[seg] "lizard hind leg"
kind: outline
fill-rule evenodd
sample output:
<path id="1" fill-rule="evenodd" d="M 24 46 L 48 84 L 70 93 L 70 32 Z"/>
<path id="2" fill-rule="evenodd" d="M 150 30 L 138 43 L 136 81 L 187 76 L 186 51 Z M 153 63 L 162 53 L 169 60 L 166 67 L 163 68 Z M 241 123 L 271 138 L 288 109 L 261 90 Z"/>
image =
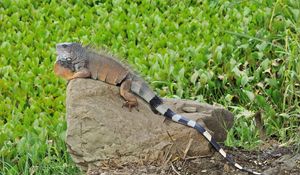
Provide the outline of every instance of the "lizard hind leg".
<path id="1" fill-rule="evenodd" d="M 122 106 L 123 107 L 128 107 L 130 112 L 132 108 L 136 108 L 137 112 L 138 110 L 139 112 L 137 99 L 133 93 L 132 94 L 130 90 L 131 86 L 131 80 L 128 79 L 126 80 L 125 81 L 121 83 L 120 90 L 120 94 L 125 100 L 125 101 Z"/>

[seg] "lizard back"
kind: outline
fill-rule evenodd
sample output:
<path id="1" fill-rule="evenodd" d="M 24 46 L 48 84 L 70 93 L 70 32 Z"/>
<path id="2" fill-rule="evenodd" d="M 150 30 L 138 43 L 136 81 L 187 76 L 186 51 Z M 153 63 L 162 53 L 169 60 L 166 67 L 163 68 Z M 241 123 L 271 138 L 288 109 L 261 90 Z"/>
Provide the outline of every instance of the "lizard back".
<path id="1" fill-rule="evenodd" d="M 113 85 L 117 85 L 121 83 L 129 73 L 128 69 L 122 65 L 122 64 L 110 57 L 105 55 L 98 54 L 91 52 L 90 52 L 88 56 L 87 67 L 90 70 L 91 74 L 91 78 L 95 79 L 96 80 L 100 80 Z"/>

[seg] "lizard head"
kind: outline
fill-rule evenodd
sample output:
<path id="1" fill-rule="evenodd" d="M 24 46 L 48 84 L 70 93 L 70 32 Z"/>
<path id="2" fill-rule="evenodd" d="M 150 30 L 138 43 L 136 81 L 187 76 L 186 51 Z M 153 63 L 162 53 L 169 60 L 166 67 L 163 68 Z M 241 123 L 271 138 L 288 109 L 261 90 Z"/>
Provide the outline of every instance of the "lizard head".
<path id="1" fill-rule="evenodd" d="M 84 56 L 85 50 L 80 43 L 60 43 L 56 45 L 57 57 L 57 61 L 66 62 L 72 62 L 79 59 L 83 59 L 82 57 Z"/>
<path id="2" fill-rule="evenodd" d="M 56 45 L 57 58 L 56 61 L 54 65 L 54 70 L 55 74 L 61 76 L 66 79 L 69 79 L 69 77 L 73 77 L 72 76 L 76 70 L 76 65 L 83 60 L 85 60 L 86 54 L 86 49 L 79 43 L 60 43 Z"/>

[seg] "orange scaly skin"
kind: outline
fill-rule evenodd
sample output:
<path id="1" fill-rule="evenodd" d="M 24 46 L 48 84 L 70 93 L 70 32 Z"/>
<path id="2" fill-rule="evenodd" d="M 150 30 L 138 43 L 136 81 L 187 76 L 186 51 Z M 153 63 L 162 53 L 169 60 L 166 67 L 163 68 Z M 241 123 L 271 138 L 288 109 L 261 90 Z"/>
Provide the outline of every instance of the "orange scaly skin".
<path id="1" fill-rule="evenodd" d="M 92 73 L 90 72 L 95 72 L 99 73 L 97 75 L 99 79 L 110 84 L 116 84 L 115 82 L 117 81 L 120 75 L 123 76 L 126 72 L 119 71 L 115 68 L 116 69 L 109 69 L 109 66 L 104 66 L 108 68 L 108 69 L 101 70 L 99 64 L 94 64 L 98 66 L 92 67 L 89 68 L 92 70 L 84 69 L 82 70 L 77 72 L 73 72 L 69 69 L 64 67 L 58 63 L 56 62 L 54 66 L 54 73 L 58 76 L 63 78 L 69 81 L 70 80 L 77 78 L 90 78 Z M 124 106 L 129 108 L 130 112 L 132 108 L 136 108 L 138 111 L 138 103 L 136 98 L 130 91 L 131 82 L 130 80 L 126 80 L 120 84 L 120 94 L 125 100 L 125 102 L 122 107 Z M 111 76 L 107 76 L 108 73 Z"/>
<path id="2" fill-rule="evenodd" d="M 59 76 L 67 80 L 69 80 L 73 79 L 74 71 L 73 73 L 70 69 L 66 68 L 65 68 L 56 62 L 54 65 L 54 71 L 55 75 Z"/>
<path id="3" fill-rule="evenodd" d="M 91 75 L 89 71 L 85 69 L 81 70 L 83 71 L 73 72 L 69 69 L 62 66 L 58 63 L 56 62 L 54 66 L 54 71 L 56 75 L 61 77 L 67 80 L 71 80 L 77 78 L 89 78 Z"/>

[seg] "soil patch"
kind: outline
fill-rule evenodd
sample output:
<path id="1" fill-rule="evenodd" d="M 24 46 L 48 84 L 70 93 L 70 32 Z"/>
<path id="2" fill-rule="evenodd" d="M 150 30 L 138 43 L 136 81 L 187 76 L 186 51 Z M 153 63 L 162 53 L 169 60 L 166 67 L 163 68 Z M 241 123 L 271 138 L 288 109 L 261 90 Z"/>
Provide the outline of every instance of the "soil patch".
<path id="1" fill-rule="evenodd" d="M 160 174 L 181 175 L 243 175 L 249 174 L 248 173 L 240 171 L 233 167 L 216 152 L 213 155 L 204 157 L 188 157 L 184 160 L 179 160 L 181 159 L 171 161 L 164 165 L 139 165 L 127 164 L 107 167 L 103 167 L 102 169 L 88 173 L 95 175 L 99 174 L 104 175 L 112 174 L 121 175 L 133 175 L 137 174 L 142 175 L 156 175 Z M 296 153 L 294 148 L 288 147 L 279 147 L 275 146 L 273 147 L 269 147 L 259 151 L 246 151 L 238 149 L 225 148 L 227 152 L 234 156 L 235 161 L 241 165 L 248 168 L 256 171 L 261 172 L 267 175 L 300 175 L 300 153 Z"/>

